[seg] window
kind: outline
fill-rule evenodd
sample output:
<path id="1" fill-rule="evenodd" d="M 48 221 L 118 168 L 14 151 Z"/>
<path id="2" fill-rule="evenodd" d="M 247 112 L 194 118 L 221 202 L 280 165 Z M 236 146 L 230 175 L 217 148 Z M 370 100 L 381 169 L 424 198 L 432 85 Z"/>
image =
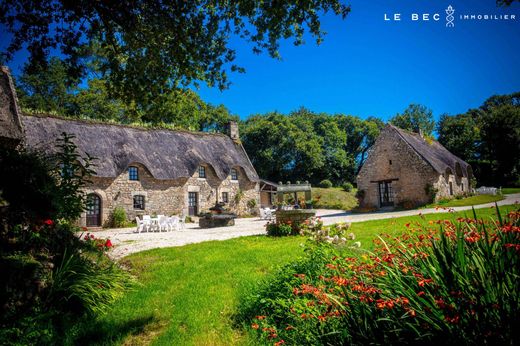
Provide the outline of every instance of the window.
<path id="1" fill-rule="evenodd" d="M 464 192 L 464 182 L 463 184 L 462 182 L 461 187 L 462 192 Z"/>
<path id="2" fill-rule="evenodd" d="M 389 165 L 392 165 L 392 160 L 389 160 Z"/>
<path id="3" fill-rule="evenodd" d="M 231 178 L 231 180 L 238 180 L 238 173 L 237 169 L 233 169 L 235 168 L 231 169 L 231 174 L 230 172 Z"/>
<path id="4" fill-rule="evenodd" d="M 452 182 L 449 182 L 449 194 L 452 195 L 453 195 L 453 186 Z"/>
<path id="5" fill-rule="evenodd" d="M 136 181 L 140 180 L 139 179 L 138 172 L 138 168 L 133 166 L 130 166 L 128 169 L 129 176 L 129 180 Z"/>
<path id="6" fill-rule="evenodd" d="M 198 169 L 199 174 L 199 178 L 206 178 L 206 170 L 204 166 L 199 166 L 199 171 Z"/>
<path id="7" fill-rule="evenodd" d="M 135 195 L 133 198 L 133 205 L 134 209 L 143 210 L 145 210 L 145 196 L 141 195 Z"/>
<path id="8" fill-rule="evenodd" d="M 222 192 L 222 202 L 227 203 L 229 203 L 229 193 L 227 192 Z"/>

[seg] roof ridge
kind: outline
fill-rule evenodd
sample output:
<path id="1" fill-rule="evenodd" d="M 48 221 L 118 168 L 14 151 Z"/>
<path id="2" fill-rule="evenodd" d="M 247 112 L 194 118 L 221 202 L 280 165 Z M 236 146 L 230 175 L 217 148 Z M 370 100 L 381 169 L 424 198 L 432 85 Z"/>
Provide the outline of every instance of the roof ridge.
<path id="1" fill-rule="evenodd" d="M 180 128 L 174 129 L 148 123 L 148 126 L 153 126 L 151 127 L 146 127 L 147 125 L 142 125 L 125 124 L 114 122 L 109 122 L 98 119 L 82 118 L 76 118 L 59 115 L 50 114 L 42 113 L 29 113 L 22 111 L 22 115 L 27 117 L 48 118 L 61 120 L 65 121 L 76 122 L 88 125 L 101 125 L 119 127 L 145 131 L 165 131 L 186 133 L 195 135 L 212 136 L 221 136 L 229 138 L 226 134 L 218 132 L 214 132 L 194 131 Z"/>

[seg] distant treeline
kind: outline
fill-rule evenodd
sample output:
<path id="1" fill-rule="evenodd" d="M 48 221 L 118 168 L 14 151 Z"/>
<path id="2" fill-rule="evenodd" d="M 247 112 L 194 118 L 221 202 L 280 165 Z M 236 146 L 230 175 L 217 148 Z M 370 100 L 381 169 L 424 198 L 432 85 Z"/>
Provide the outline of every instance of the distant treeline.
<path id="1" fill-rule="evenodd" d="M 241 140 L 260 176 L 271 181 L 309 181 L 314 184 L 326 179 L 337 185 L 347 182 L 355 183 L 355 177 L 369 150 L 385 124 L 381 119 L 374 117 L 363 119 L 352 115 L 316 113 L 302 108 L 286 115 L 274 112 L 252 116 L 240 122 Z M 26 112 L 55 113 L 71 117 L 107 120 L 128 124 L 150 123 L 170 127 L 201 131 L 222 131 L 229 120 L 239 120 L 224 106 L 207 104 L 193 90 L 181 89 L 170 91 L 144 103 L 126 103 L 112 95 L 107 81 L 92 75 L 86 86 L 79 81 L 70 78 L 61 60 L 53 57 L 45 68 L 26 68 L 17 81 L 18 92 L 21 105 Z M 427 136 L 433 137 L 436 131 L 440 143 L 455 154 L 471 164 L 479 185 L 510 186 L 520 186 L 520 92 L 509 95 L 492 96 L 480 107 L 458 115 L 442 115 L 439 122 L 435 123 L 431 110 L 424 106 L 413 104 L 389 120 L 394 125 L 412 131 L 421 131 Z"/>

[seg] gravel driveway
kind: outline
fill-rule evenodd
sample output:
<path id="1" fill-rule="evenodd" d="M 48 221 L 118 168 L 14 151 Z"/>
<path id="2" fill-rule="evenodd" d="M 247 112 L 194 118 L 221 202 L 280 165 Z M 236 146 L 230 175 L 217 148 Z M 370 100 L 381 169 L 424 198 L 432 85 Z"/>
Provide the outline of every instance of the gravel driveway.
<path id="1" fill-rule="evenodd" d="M 95 232 L 96 237 L 110 238 L 114 246 L 110 253 L 111 257 L 118 259 L 133 253 L 155 248 L 169 247 L 214 240 L 224 240 L 238 237 L 265 234 L 265 227 L 266 221 L 255 218 L 241 218 L 236 220 L 235 226 L 206 229 L 200 229 L 197 224 L 187 224 L 185 230 L 169 232 L 134 233 L 135 228 L 109 229 Z M 356 214 L 339 210 L 318 210 L 317 213 L 326 225 L 341 222 L 358 222 L 416 215 L 420 213 L 426 214 L 447 212 L 445 210 L 432 208 L 427 209 L 403 211 L 379 212 Z M 496 203 L 500 205 L 508 205 L 520 203 L 520 194 L 506 195 L 505 199 Z M 449 208 L 455 211 L 471 210 L 471 206 Z M 494 202 L 475 206 L 475 208 L 488 208 L 494 206 Z"/>

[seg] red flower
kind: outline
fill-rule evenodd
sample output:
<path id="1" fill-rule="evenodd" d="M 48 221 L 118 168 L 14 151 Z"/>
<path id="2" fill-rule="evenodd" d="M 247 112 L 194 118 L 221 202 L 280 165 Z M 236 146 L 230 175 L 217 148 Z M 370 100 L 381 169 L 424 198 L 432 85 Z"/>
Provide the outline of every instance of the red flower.
<path id="1" fill-rule="evenodd" d="M 423 291 L 421 291 L 416 294 L 420 297 L 421 297 L 425 295 L 425 292 Z"/>
<path id="2" fill-rule="evenodd" d="M 256 316 L 256 319 L 259 320 L 263 320 L 267 317 L 265 316 L 259 315 L 261 316 Z"/>
<path id="3" fill-rule="evenodd" d="M 279 346 L 286 343 L 285 342 L 283 339 L 279 341 L 274 344 L 274 346 Z"/>
<path id="4" fill-rule="evenodd" d="M 252 328 L 256 330 L 257 328 L 258 330 L 259 326 L 257 323 L 253 323 L 251 326 Z"/>
<path id="5" fill-rule="evenodd" d="M 52 220 L 48 219 L 44 221 L 44 225 L 45 224 L 49 226 L 53 225 L 54 223 Z"/>
<path id="6" fill-rule="evenodd" d="M 109 248 L 113 246 L 110 240 L 111 239 L 107 239 L 105 243 L 105 247 Z"/>

